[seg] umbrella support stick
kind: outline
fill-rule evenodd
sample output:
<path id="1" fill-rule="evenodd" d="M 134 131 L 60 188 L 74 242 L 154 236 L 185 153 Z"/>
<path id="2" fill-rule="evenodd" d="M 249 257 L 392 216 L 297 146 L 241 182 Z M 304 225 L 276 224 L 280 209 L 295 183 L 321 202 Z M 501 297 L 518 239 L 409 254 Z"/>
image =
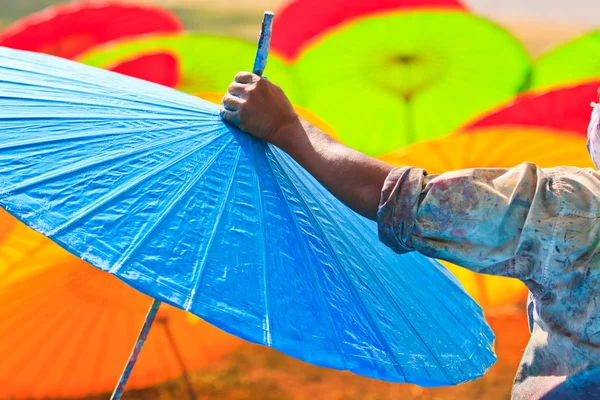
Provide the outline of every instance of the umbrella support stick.
<path id="1" fill-rule="evenodd" d="M 195 391 L 190 377 L 186 366 L 180 351 L 176 344 L 170 328 L 168 325 L 168 318 L 160 318 L 156 321 L 161 324 L 164 328 L 167 339 L 182 371 L 182 376 L 188 393 L 191 400 L 196 400 L 197 396 Z"/>
<path id="2" fill-rule="evenodd" d="M 111 400 L 120 400 L 125 389 L 128 380 L 144 344 L 150 329 L 153 323 L 161 303 L 161 302 L 155 299 L 152 304 L 148 312 L 134 348 L 124 369 L 117 385 L 111 397 Z"/>

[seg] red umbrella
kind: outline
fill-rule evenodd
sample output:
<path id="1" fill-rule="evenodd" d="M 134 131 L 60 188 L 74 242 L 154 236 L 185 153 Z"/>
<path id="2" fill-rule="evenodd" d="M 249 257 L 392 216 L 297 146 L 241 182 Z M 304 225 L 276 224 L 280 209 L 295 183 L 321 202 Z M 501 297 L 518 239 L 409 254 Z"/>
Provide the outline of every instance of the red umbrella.
<path id="1" fill-rule="evenodd" d="M 600 81 L 588 83 L 559 89 L 547 92 L 532 92 L 523 94 L 504 106 L 466 125 L 461 131 L 470 131 L 478 128 L 507 125 L 545 127 L 557 130 L 586 134 L 591 112 L 589 103 L 597 99 Z"/>
<path id="2" fill-rule="evenodd" d="M 96 45 L 114 40 L 118 38 L 156 32 L 168 32 L 179 31 L 183 29 L 182 25 L 174 15 L 167 11 L 160 8 L 143 5 L 121 4 L 114 1 L 72 2 L 66 5 L 54 6 L 33 14 L 13 24 L 0 33 L 0 46 L 49 54 L 67 58 L 71 58 Z"/>
<path id="3" fill-rule="evenodd" d="M 174 88 L 180 83 L 181 78 L 181 74 L 179 70 L 178 61 L 175 56 L 166 52 L 157 52 L 155 53 L 140 55 L 111 66 L 108 69 L 115 72 L 134 77 Z"/>
<path id="4" fill-rule="evenodd" d="M 380 12 L 413 8 L 454 9 L 465 9 L 464 5 L 457 0 L 330 0 L 326 1 L 320 0 L 296 0 L 280 11 L 275 19 L 273 27 L 272 49 L 284 56 L 291 59 L 297 55 L 304 44 L 328 29 L 350 19 Z"/>

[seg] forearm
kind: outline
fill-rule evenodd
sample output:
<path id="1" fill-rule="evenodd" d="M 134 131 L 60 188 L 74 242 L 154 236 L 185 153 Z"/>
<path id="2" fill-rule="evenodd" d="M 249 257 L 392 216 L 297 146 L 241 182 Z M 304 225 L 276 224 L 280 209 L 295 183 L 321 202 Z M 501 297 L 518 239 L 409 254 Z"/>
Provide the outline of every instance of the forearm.
<path id="1" fill-rule="evenodd" d="M 383 183 L 393 166 L 358 152 L 336 141 L 306 121 L 299 119 L 281 128 L 272 142 L 285 151 L 301 165 L 325 187 L 341 201 L 356 212 L 372 220 L 376 219 Z"/>
<path id="2" fill-rule="evenodd" d="M 223 119 L 258 138 L 272 143 L 286 152 L 292 157 L 341 201 L 358 213 L 372 220 L 376 220 L 383 184 L 393 166 L 353 150 L 334 140 L 314 126 L 299 118 L 292 105 L 279 87 L 257 75 L 241 72 L 236 75 L 235 80 L 228 88 L 228 93 L 223 99 L 223 107 L 220 112 Z"/>

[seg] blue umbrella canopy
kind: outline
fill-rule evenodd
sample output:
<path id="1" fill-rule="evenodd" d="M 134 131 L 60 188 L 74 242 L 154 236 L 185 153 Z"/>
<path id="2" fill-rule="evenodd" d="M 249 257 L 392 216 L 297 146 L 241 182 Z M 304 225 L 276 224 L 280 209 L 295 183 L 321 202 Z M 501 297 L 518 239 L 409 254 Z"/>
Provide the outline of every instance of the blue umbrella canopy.
<path id="1" fill-rule="evenodd" d="M 220 121 L 217 106 L 173 89 L 46 55 L 0 48 L 0 207 L 87 262 L 114 275 L 141 292 L 188 311 L 241 338 L 272 347 L 305 361 L 385 380 L 431 386 L 455 384 L 479 377 L 496 361 L 492 349 L 493 335 L 475 302 L 440 264 L 417 254 L 396 255 L 377 240 L 376 224 L 359 216 L 338 201 L 285 153 Z"/>

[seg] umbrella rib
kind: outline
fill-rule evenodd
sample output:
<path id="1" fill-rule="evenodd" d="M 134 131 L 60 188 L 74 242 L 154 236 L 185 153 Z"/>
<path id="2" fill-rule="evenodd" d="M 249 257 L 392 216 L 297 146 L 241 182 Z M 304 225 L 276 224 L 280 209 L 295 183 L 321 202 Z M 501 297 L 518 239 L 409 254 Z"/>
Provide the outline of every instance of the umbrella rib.
<path id="1" fill-rule="evenodd" d="M 467 162 L 468 164 L 463 161 L 463 162 L 467 167 L 471 168 L 486 167 L 486 163 L 479 160 L 484 160 L 486 156 L 489 151 L 490 141 L 490 135 L 486 135 L 485 137 L 478 137 L 477 141 L 478 145 L 473 151 Z M 460 134 L 455 136 L 456 138 L 461 140 L 466 141 L 470 140 L 469 136 L 475 136 L 473 135 L 464 134 Z"/>
<path id="2" fill-rule="evenodd" d="M 494 157 L 499 151 L 502 152 L 503 144 L 507 141 L 505 140 L 506 132 L 503 130 L 498 130 L 498 131 L 491 133 L 493 136 L 490 145 L 496 144 L 489 150 L 482 153 L 481 159 L 478 167 L 486 167 L 488 168 L 493 167 L 497 167 L 493 163 Z M 466 136 L 471 133 L 466 132 L 462 134 Z M 502 162 L 501 165 L 505 165 Z M 490 133 L 486 133 L 489 135 Z"/>
<path id="3" fill-rule="evenodd" d="M 333 247 L 326 235 L 323 235 L 324 240 L 329 250 L 340 266 L 344 276 L 349 286 L 356 297 L 359 301 L 363 308 L 375 325 L 379 325 L 373 317 L 372 312 L 360 295 L 354 286 L 337 254 L 333 249 Z M 313 212 L 307 204 L 304 198 L 300 194 L 300 192 L 296 185 L 285 170 L 281 166 L 279 159 L 273 159 L 280 167 L 283 173 L 287 178 L 293 188 L 294 188 L 299 200 L 300 200 L 316 224 L 322 230 L 321 226 Z M 406 377 L 395 354 L 392 350 L 387 340 L 378 329 L 374 330 L 382 345 L 386 347 L 389 353 L 390 357 L 395 363 L 392 364 L 398 373 L 399 372 L 404 377 L 406 382 Z M 282 161 L 288 164 L 288 168 L 290 168 L 288 161 L 282 157 Z"/>
<path id="4" fill-rule="evenodd" d="M 52 147 L 43 150 L 39 150 L 35 152 L 35 157 L 39 159 L 43 156 L 43 157 L 47 157 L 52 156 L 58 154 L 58 155 L 63 154 L 70 151 L 77 151 L 79 147 L 83 145 L 82 140 L 78 140 L 79 143 L 75 143 L 71 142 L 67 145 Z M 85 145 L 90 146 L 101 144 L 104 142 L 106 136 L 112 135 L 107 133 L 104 137 L 97 137 L 91 138 L 84 143 Z M 31 156 L 23 155 L 23 160 Z M 0 152 L 6 149 L 0 148 Z M 38 144 L 44 144 L 43 142 Z M 122 132 L 119 132 L 120 135 Z"/>
<path id="5" fill-rule="evenodd" d="M 476 337 L 463 323 L 451 310 L 447 308 L 445 302 L 436 295 L 435 291 L 433 291 L 426 285 L 424 286 L 431 292 L 435 298 L 439 300 L 439 301 L 443 306 L 473 337 Z M 465 353 L 461 346 L 460 346 L 454 341 L 453 336 L 446 329 L 442 327 L 442 329 L 450 339 L 456 346 L 474 366 L 475 364 L 470 356 Z M 427 307 L 424 307 L 422 303 L 418 298 L 414 300 L 419 303 L 424 313 L 427 313 L 430 317 L 431 315 L 429 312 Z M 443 365 L 437 358 L 434 354 L 430 352 L 432 355 L 438 362 L 441 366 Z M 374 254 L 380 259 L 380 255 L 375 252 Z M 393 300 L 396 305 L 401 309 L 395 300 Z M 417 331 L 413 328 L 416 334 L 420 337 Z M 361 221 L 367 229 L 369 227 Z M 454 382 L 448 375 L 446 375 L 448 378 Z M 396 272 L 393 268 L 391 271 Z M 357 234 L 361 235 L 361 231 Z M 422 339 L 421 337 L 422 342 L 425 343 Z M 430 349 L 426 346 L 428 350 Z M 444 374 L 446 374 L 444 370 Z M 401 282 L 403 281 L 399 280 Z"/>
<path id="6" fill-rule="evenodd" d="M 464 161 L 467 166 L 471 167 L 473 164 L 472 160 L 475 144 L 477 137 L 476 135 L 472 135 L 466 136 L 465 134 L 465 140 L 463 144 L 463 151 Z"/>
<path id="7" fill-rule="evenodd" d="M 472 333 L 470 329 L 463 323 L 461 319 L 457 318 L 455 314 L 447 307 L 444 300 L 437 296 L 435 292 L 430 289 L 425 285 L 430 293 L 437 299 L 454 319 L 472 336 L 476 339 L 478 339 L 478 337 Z M 452 343 L 454 343 L 455 347 L 461 351 L 466 358 L 468 360 L 475 366 L 476 366 L 475 362 L 472 360 L 472 356 L 468 355 L 458 343 L 454 339 L 453 335 L 448 332 L 442 325 L 441 328 Z M 431 317 L 431 315 L 426 306 L 425 308 L 420 300 L 416 299 L 416 300 L 424 311 L 423 312 L 427 314 Z M 440 362 L 434 354 L 434 356 L 440 365 L 441 366 L 446 366 Z M 448 376 L 448 377 L 455 385 L 457 382 Z"/>
<path id="8" fill-rule="evenodd" d="M 254 174 L 255 182 L 257 191 L 256 199 L 257 203 L 260 232 L 260 236 L 261 256 L 263 261 L 262 265 L 263 275 L 263 296 L 265 307 L 265 319 L 263 323 L 264 324 L 263 328 L 265 333 L 265 339 L 269 347 L 272 345 L 271 326 L 270 319 L 271 311 L 268 293 L 267 260 L 266 237 L 264 223 L 264 206 L 262 200 L 262 196 L 259 174 Z M 257 152 L 253 152 L 253 160 L 256 168 L 258 171 L 257 158 Z"/>
<path id="9" fill-rule="evenodd" d="M 49 180 L 55 179 L 67 175 L 71 175 L 75 172 L 80 172 L 84 170 L 104 164 L 108 162 L 125 158 L 136 154 L 142 156 L 158 148 L 187 140 L 197 134 L 196 131 L 188 134 L 174 137 L 154 142 L 148 145 L 140 146 L 132 151 L 117 151 L 116 154 L 110 153 L 104 156 L 97 156 L 77 162 L 72 165 L 63 167 L 58 169 L 41 175 L 37 177 L 28 179 L 10 187 L 0 190 L 0 199 L 13 195 L 20 191 L 28 189 L 40 185 Z"/>
<path id="10" fill-rule="evenodd" d="M 28 330 L 24 328 L 30 328 L 27 324 L 40 315 L 44 313 L 44 310 L 38 307 L 31 311 L 26 315 L 21 312 L 22 308 L 18 306 L 23 303 L 27 305 L 29 301 L 29 296 L 24 295 L 19 297 L 19 299 L 11 302 L 1 310 L 4 315 L 11 313 L 10 317 L 4 318 L 2 322 L 8 326 L 15 326 L 17 327 L 11 330 L 11 334 L 16 334 Z M 53 287 L 39 291 L 36 291 L 36 296 L 49 294 L 53 291 Z M 17 322 L 22 322 L 19 324 L 15 323 Z M 8 347 L 12 347 L 13 343 Z"/>
<path id="11" fill-rule="evenodd" d="M 19 312 L 19 308 L 22 312 L 22 307 L 19 307 L 20 304 L 26 304 L 29 300 L 28 296 L 19 296 L 19 298 L 10 302 L 3 302 L 2 306 L 0 310 L 5 315 L 10 313 L 10 318 L 4 318 L 2 322 L 7 326 L 16 325 L 16 329 L 11 329 L 11 334 L 19 333 L 24 328 L 28 327 L 27 323 L 29 323 L 35 320 L 34 316 L 36 317 L 45 312 L 42 308 L 38 307 L 26 314 Z M 42 295 L 50 294 L 56 288 L 46 286 L 44 289 L 35 291 L 36 297 L 43 297 Z M 21 283 L 27 283 L 32 279 L 27 279 L 17 284 L 20 289 L 29 287 L 30 285 L 24 285 Z M 24 291 L 30 294 L 31 292 L 30 288 Z M 19 324 L 15 323 L 24 320 L 26 322 Z M 38 279 L 43 280 L 43 275 Z M 8 347 L 12 347 L 13 343 Z"/>
<path id="12" fill-rule="evenodd" d="M 128 136 L 137 133 L 145 133 L 156 126 L 156 124 L 151 124 L 155 126 L 146 126 L 136 129 L 126 126 L 121 127 L 120 130 L 115 131 L 113 126 L 109 129 L 103 130 L 98 133 L 84 135 L 80 134 L 59 136 L 60 135 L 53 135 L 48 138 L 49 136 L 13 143 L 0 144 L 0 151 L 9 150 L 13 150 L 21 148 L 34 147 L 40 145 L 45 145 L 63 142 L 68 142 L 73 140 L 84 141 L 94 139 L 117 135 L 126 135 Z M 213 124 L 209 122 L 205 124 L 195 124 L 190 126 L 186 121 L 176 128 L 179 129 L 187 129 L 195 127 L 211 126 Z M 173 126 L 166 128 L 152 129 L 152 132 L 158 132 L 167 129 L 172 130 Z M 0 131 L 6 130 L 1 128 L 0 127 Z M 5 129 L 10 131 L 10 128 Z"/>
<path id="13" fill-rule="evenodd" d="M 445 152 L 437 142 L 434 141 L 429 144 L 434 148 L 434 152 L 438 158 L 442 163 L 444 167 L 445 171 L 439 171 L 440 174 L 444 174 L 443 173 L 453 169 L 453 165 L 452 161 L 448 158 Z"/>
<path id="14" fill-rule="evenodd" d="M 444 307 L 458 322 L 475 340 L 477 342 L 479 338 L 483 335 L 483 331 L 478 335 L 476 335 L 465 325 L 461 319 L 456 318 L 455 314 L 446 306 L 444 299 L 440 298 L 440 297 L 436 292 L 429 289 L 429 291 L 438 301 L 444 305 Z M 449 334 L 447 330 L 444 327 L 443 329 L 446 333 L 452 342 L 460 348 L 463 353 L 472 364 L 476 367 L 479 366 L 473 361 L 472 356 L 467 355 L 454 339 L 453 335 Z M 478 319 L 479 319 L 483 327 L 485 327 L 485 321 L 484 316 L 478 315 Z M 474 302 L 476 306 L 480 309 L 479 305 Z"/>
<path id="15" fill-rule="evenodd" d="M 56 333 L 54 327 L 58 325 L 64 328 L 65 324 L 65 321 L 68 321 L 68 318 L 64 319 L 63 318 L 55 317 L 50 324 L 43 324 L 46 329 L 36 331 L 43 334 L 38 335 L 38 340 L 34 342 L 37 343 L 31 347 L 29 353 L 21 357 L 14 363 L 12 368 L 15 378 L 19 376 L 19 374 L 26 370 L 19 364 L 21 364 L 31 359 L 33 354 L 38 354 L 40 345 L 47 344 L 46 340 L 47 336 L 44 332 L 51 332 Z M 67 310 L 65 307 L 62 314 L 56 314 L 61 317 Z M 68 312 L 66 315 L 70 315 Z"/>
<path id="16" fill-rule="evenodd" d="M 163 110 L 168 109 L 182 112 L 180 113 L 165 113 L 165 115 L 175 117 L 181 117 L 182 115 L 193 116 L 196 114 L 196 107 L 191 107 L 197 103 L 202 104 L 198 98 L 179 92 L 174 92 L 177 96 L 181 97 L 182 102 L 166 101 L 164 93 L 155 93 L 153 92 L 169 91 L 169 96 L 173 96 L 173 91 L 167 88 L 156 85 L 155 91 L 149 91 L 147 85 L 142 86 L 145 97 L 160 101 L 160 108 L 156 103 L 141 101 L 138 96 L 131 98 L 131 94 L 126 92 L 114 92 L 106 93 L 105 87 L 94 85 L 89 87 L 95 90 L 91 92 L 78 89 L 71 86 L 52 86 L 47 80 L 45 85 L 39 85 L 23 82 L 13 78 L 12 84 L 16 86 L 27 86 L 28 88 L 39 89 L 38 92 L 43 92 L 58 97 L 67 94 L 79 94 L 85 96 L 93 96 L 110 94 L 111 98 L 132 104 L 151 106 L 150 108 Z M 19 97 L 9 97 L 5 95 L 11 92 L 6 90 L 0 98 L 1 99 L 28 99 L 19 95 Z M 144 108 L 137 108 L 133 107 L 130 109 L 141 111 L 148 111 L 148 107 Z M 7 80 L 14 77 L 5 75 L 3 79 Z M 4 68 L 0 67 L 0 71 L 3 69 L 13 70 L 4 66 Z M 10 83 L 6 82 L 6 89 L 8 89 Z M 131 87 L 131 80 L 126 83 Z M 88 76 L 90 71 L 84 71 Z M 78 87 L 86 87 L 80 84 Z M 105 103 L 95 105 L 107 105 Z M 49 102 L 54 100 L 47 99 Z M 124 107 L 114 108 L 121 109 Z"/>
<path id="17" fill-rule="evenodd" d="M 425 341 L 421 336 L 418 331 L 413 325 L 409 319 L 402 310 L 402 308 L 393 297 L 389 295 L 389 292 L 377 273 L 373 270 L 367 268 L 368 273 L 372 277 L 374 281 L 378 283 L 380 287 L 384 289 L 383 291 L 391 302 L 395 304 L 397 309 L 407 324 L 411 328 L 414 333 L 421 341 L 424 345 L 425 348 L 429 353 L 438 363 L 441 367 L 443 365 L 438 358 L 429 348 Z M 371 229 L 359 218 L 360 223 L 364 225 L 366 229 L 363 231 L 356 232 L 360 235 L 366 238 L 361 232 L 369 231 Z M 450 380 L 452 381 L 451 377 L 447 375 L 446 371 L 442 369 L 442 373 Z M 378 258 L 383 262 L 382 258 L 375 252 L 371 252 Z M 361 253 L 359 251 L 359 256 L 366 264 L 366 261 Z M 334 220 L 329 212 L 324 209 L 323 210 L 330 216 L 331 220 Z M 399 366 L 400 364 L 394 354 L 393 358 Z M 346 239 L 349 240 L 350 239 L 346 235 Z M 421 308 L 425 309 L 421 303 Z M 365 307 L 368 313 L 370 311 Z M 342 270 L 346 273 L 345 269 Z M 351 280 L 347 277 L 348 281 Z M 403 282 L 400 279 L 399 282 Z M 416 301 L 420 303 L 417 299 Z M 389 350 L 391 350 L 388 345 Z"/>
<path id="18" fill-rule="evenodd" d="M 425 340 L 424 342 L 416 329 L 415 329 L 407 318 L 402 311 L 402 309 L 398 303 L 386 292 L 388 296 L 396 305 L 401 314 L 412 328 L 416 335 L 420 337 L 422 342 L 425 344 Z M 370 228 L 363 219 L 359 219 L 360 223 L 365 227 L 365 230 L 361 230 L 357 233 L 365 238 L 366 238 L 365 233 L 365 232 L 369 232 Z M 372 252 L 372 254 L 373 254 L 383 262 L 384 262 L 381 256 L 381 255 L 376 252 Z M 426 313 L 427 312 L 427 308 L 423 306 L 421 302 L 418 299 L 414 300 L 420 304 L 422 309 L 424 309 Z M 443 301 L 440 301 L 449 312 L 454 316 L 454 314 L 449 310 L 448 309 Z M 439 361 L 435 355 L 430 351 L 430 353 L 438 362 L 439 364 Z M 317 190 L 323 192 L 324 188 L 318 188 Z M 453 341 L 457 346 L 462 352 L 462 348 L 457 344 Z M 447 372 L 443 371 L 446 376 L 452 380 L 446 373 Z M 378 278 L 374 279 L 380 282 L 381 285 L 381 280 Z M 464 326 L 461 321 L 457 319 L 460 323 Z M 465 354 L 470 361 L 472 361 L 469 357 Z M 397 272 L 393 269 L 392 270 L 393 272 Z M 402 279 L 400 279 L 399 282 L 402 282 Z M 448 336 L 452 338 L 452 337 L 453 336 L 449 335 Z M 429 350 L 427 346 L 425 347 Z M 466 330 L 470 332 L 468 329 Z M 440 365 L 442 365 L 441 362 Z M 362 252 L 361 255 L 362 257 Z M 464 355 L 464 350 L 463 353 Z"/>
<path id="19" fill-rule="evenodd" d="M 33 110 L 29 110 L 23 111 L 22 108 L 16 109 L 16 107 L 11 109 L 3 105 L 3 112 L 0 116 L 0 121 L 32 121 L 37 120 L 62 121 L 65 119 L 70 122 L 77 121 L 83 121 L 88 122 L 89 120 L 98 121 L 113 121 L 118 118 L 119 121 L 133 121 L 137 122 L 141 119 L 148 121 L 154 120 L 165 121 L 182 121 L 181 116 L 169 114 L 162 114 L 156 113 L 135 115 L 129 114 L 117 115 L 101 114 L 103 113 L 92 114 L 90 110 L 83 111 L 76 113 L 77 109 L 71 110 L 74 113 L 67 116 L 66 111 L 61 117 L 57 117 L 53 114 L 43 114 L 46 108 L 42 106 Z M 202 117 L 193 118 L 193 116 L 186 116 L 184 121 L 202 121 L 207 119 Z M 2 116 L 10 113 L 11 117 L 6 118 Z M 33 111 L 35 111 L 36 115 L 32 115 Z M 19 112 L 21 116 L 16 116 Z"/>
<path id="20" fill-rule="evenodd" d="M 235 168 L 233 169 L 228 181 L 226 189 L 216 216 L 216 220 L 214 224 L 213 229 L 209 237 L 205 251 L 201 258 L 199 268 L 194 268 L 196 276 L 192 277 L 193 283 L 192 290 L 184 306 L 185 311 L 189 311 L 194 303 L 195 298 L 197 294 L 197 290 L 204 273 L 209 254 L 218 228 L 222 219 L 222 215 L 230 195 L 236 173 L 238 168 L 242 150 L 240 146 L 236 155 L 234 162 Z M 198 270 L 196 274 L 196 269 Z"/>
<path id="21" fill-rule="evenodd" d="M 123 253 L 121 257 L 113 266 L 109 272 L 113 274 L 116 274 L 124 263 L 136 252 L 158 226 L 175 208 L 175 206 L 180 205 L 182 201 L 204 175 L 212 165 L 233 141 L 233 137 L 231 137 L 223 146 L 220 150 L 215 153 L 198 172 L 194 178 L 175 193 L 176 200 L 170 204 L 168 206 L 159 216 L 149 228 L 147 228 L 148 224 L 146 224 L 139 231 L 133 239 L 131 244 Z"/>
<path id="22" fill-rule="evenodd" d="M 19 143 L 8 144 L 5 146 L 0 145 L 0 151 L 13 150 L 21 148 L 34 147 L 39 145 L 56 144 L 64 141 L 69 142 L 77 140 L 78 141 L 86 141 L 86 144 L 101 142 L 106 136 L 120 135 L 124 132 L 107 132 L 101 131 L 102 133 L 88 135 L 88 136 L 77 135 L 79 136 L 70 135 L 72 136 L 53 137 L 50 139 L 39 139 L 27 141 Z M 63 147 L 58 149 L 51 149 L 45 152 L 36 153 L 36 155 L 41 154 L 45 155 L 58 152 L 63 150 Z M 146 132 L 147 128 L 143 131 Z"/>
<path id="23" fill-rule="evenodd" d="M 68 228 L 93 212 L 109 204 L 131 190 L 143 183 L 147 180 L 177 164 L 188 157 L 202 147 L 213 143 L 224 136 L 224 134 L 220 134 L 203 142 L 198 146 L 189 151 L 185 152 L 154 169 L 150 170 L 146 173 L 135 177 L 126 182 L 116 190 L 108 192 L 84 208 L 78 211 L 75 216 L 58 227 L 46 234 L 47 236 L 51 237 Z"/>
<path id="24" fill-rule="evenodd" d="M 300 244 L 304 255 L 310 268 L 311 273 L 315 281 L 319 297 L 329 318 L 329 323 L 335 336 L 335 343 L 342 357 L 342 361 L 345 367 L 348 368 L 347 357 L 344 351 L 335 325 L 327 302 L 315 270 L 313 263 L 311 263 L 305 243 L 301 239 Z M 295 231 L 300 235 L 302 233 L 297 221 L 291 208 L 287 201 L 283 201 L 292 219 Z M 269 147 L 269 151 L 272 156 L 268 158 L 273 160 L 273 152 Z M 283 190 L 279 186 L 280 193 L 285 197 Z M 281 166 L 275 161 L 277 167 L 282 170 Z"/>
<path id="25" fill-rule="evenodd" d="M 95 352 L 96 356 L 94 361 L 90 360 L 90 365 L 93 365 L 90 370 L 91 372 L 90 376 L 90 380 L 87 385 L 89 394 L 94 391 L 94 384 L 101 373 L 102 369 L 108 350 L 102 351 L 104 349 L 108 349 L 107 344 L 110 342 L 111 334 L 115 330 L 111 329 L 112 325 L 106 321 L 101 325 L 103 328 L 103 332 L 100 336 L 100 340 L 97 348 L 101 350 Z M 108 308 L 103 311 L 103 316 L 106 315 L 105 319 L 108 321 L 110 314 L 106 313 Z"/>
<path id="26" fill-rule="evenodd" d="M 69 330 L 69 341 L 72 343 L 73 338 L 77 335 L 79 336 L 79 343 L 81 343 L 83 338 L 84 346 L 89 340 L 89 336 L 85 335 L 82 338 L 81 332 L 86 330 L 82 329 L 95 322 L 94 314 L 86 312 L 82 322 L 79 318 L 76 323 L 76 330 Z M 62 388 L 68 387 L 65 382 L 65 375 L 69 374 L 72 378 L 74 374 L 74 368 L 72 368 L 78 360 L 78 355 L 81 355 L 74 351 L 69 362 L 68 362 L 60 380 Z M 44 383 L 44 378 L 47 378 L 51 369 L 49 365 L 38 371 L 36 375 L 31 375 L 35 377 L 30 381 L 40 384 Z"/>
<path id="27" fill-rule="evenodd" d="M 96 101 L 89 100 L 87 101 L 82 101 L 75 96 L 72 98 L 80 101 L 77 102 L 73 101 L 69 101 L 69 97 L 64 96 L 60 99 L 49 97 L 24 97 L 26 96 L 11 97 L 4 94 L 0 99 L 4 102 L 8 102 L 8 100 L 17 100 L 19 107 L 45 107 L 49 105 L 56 107 L 75 104 L 78 106 L 98 107 L 106 111 L 116 110 L 120 112 L 126 107 L 128 111 L 135 111 L 145 113 L 149 111 L 149 106 L 157 106 L 154 103 L 128 100 L 121 100 L 122 103 L 131 103 L 129 104 L 111 104 L 103 102 L 101 97 Z M 190 109 L 170 107 L 163 107 L 180 111 L 187 111 L 184 113 L 169 113 L 169 115 L 181 117 L 191 117 L 196 114 Z M 25 85 L 23 86 L 44 87 L 36 85 Z M 69 91 L 68 94 L 76 93 L 78 91 Z M 59 93 L 49 92 L 53 95 L 57 95 Z M 17 104 L 7 104 L 16 106 Z M 137 104 L 137 107 L 132 106 Z"/>
<path id="28" fill-rule="evenodd" d="M 71 120 L 65 117 L 54 117 L 48 120 L 48 122 L 45 126 L 46 131 L 40 134 L 40 137 L 47 139 L 49 135 L 52 137 L 64 132 L 70 133 L 72 130 L 64 127 L 74 123 L 82 123 L 82 119 L 75 119 Z M 103 119 L 94 119 L 86 118 L 85 123 L 89 126 L 95 129 L 102 129 L 108 126 L 114 126 L 116 121 L 113 119 L 109 120 L 105 118 Z M 28 133 L 34 133 L 35 129 L 39 128 L 39 121 L 34 120 L 29 123 L 23 122 L 21 125 L 22 129 L 30 132 Z M 0 132 L 12 132 L 15 127 L 3 125 L 0 128 Z M 12 120 L 12 118 L 5 118 L 5 120 Z M 53 124 L 49 122 L 56 122 Z"/>
<path id="29" fill-rule="evenodd" d="M 23 266 L 23 270 L 31 265 L 31 258 L 24 254 L 21 259 L 16 262 L 10 263 L 4 270 L 0 272 L 0 288 L 3 284 L 3 281 L 9 277 L 19 266 Z M 39 252 L 43 248 L 50 244 L 45 241 L 41 241 L 32 249 L 28 253 L 30 254 Z"/>
<path id="30" fill-rule="evenodd" d="M 19 329 L 10 330 L 9 334 L 5 333 L 2 337 L 4 343 L 2 343 L 4 349 L 10 350 L 19 349 L 19 347 L 17 344 L 21 338 L 21 332 L 31 332 L 35 327 L 43 325 L 45 328 L 50 324 L 54 325 L 58 320 L 54 319 L 44 321 L 44 324 L 37 324 L 34 319 L 27 319 L 23 315 L 21 319 L 26 319 L 24 323 L 18 327 Z M 12 335 L 13 340 L 9 341 L 8 338 L 11 337 L 7 335 Z M 62 312 L 64 314 L 66 310 L 64 308 Z M 63 316 L 59 312 L 58 316 Z M 56 314 L 54 318 L 58 318 Z M 10 326 L 10 324 L 6 324 L 6 326 Z M 42 313 L 39 311 L 38 315 Z M 7 322 L 3 322 L 3 324 Z"/>
<path id="31" fill-rule="evenodd" d="M 67 82 L 75 82 L 75 87 L 69 86 L 56 85 L 57 82 L 51 82 L 47 80 L 45 85 L 39 85 L 20 81 L 12 76 L 5 73 L 3 75 L 5 81 L 12 79 L 11 83 L 17 86 L 25 86 L 32 88 L 46 89 L 47 93 L 52 95 L 71 94 L 92 95 L 105 94 L 104 86 L 90 85 L 84 81 L 74 80 L 63 76 L 59 77 Z M 173 110 L 182 111 L 190 115 L 194 114 L 194 110 L 184 107 L 184 105 L 188 106 L 193 102 L 199 101 L 197 98 L 183 93 L 178 93 L 182 100 L 189 100 L 179 104 L 175 102 L 165 102 L 163 97 L 160 92 L 171 92 L 168 88 L 157 85 L 152 92 L 148 90 L 147 82 L 144 83 L 144 93 L 145 97 L 161 101 L 161 108 L 165 108 Z M 138 98 L 131 99 L 127 92 L 110 92 L 112 98 L 135 104 L 158 106 L 155 103 L 142 101 Z M 0 66 L 0 71 L 25 72 L 31 72 L 5 66 Z M 88 76 L 93 67 L 84 66 L 84 75 Z M 50 75 L 35 71 L 36 75 L 46 76 L 56 80 L 56 76 Z M 95 89 L 92 91 L 80 90 L 84 88 Z M 126 82 L 131 86 L 131 79 Z M 21 76 L 19 74 L 15 74 L 16 78 Z M 117 79 L 122 79 L 118 75 Z M 174 93 L 168 93 L 172 96 Z M 3 95 L 1 98 L 7 98 Z"/>
<path id="32" fill-rule="evenodd" d="M 16 218 L 12 217 L 8 217 L 9 213 L 0 209 L 0 222 L 2 222 L 3 228 L 0 232 L 0 245 L 4 245 L 6 241 L 6 237 L 10 235 L 15 228 Z M 2 280 L 0 274 L 0 282 Z"/>

